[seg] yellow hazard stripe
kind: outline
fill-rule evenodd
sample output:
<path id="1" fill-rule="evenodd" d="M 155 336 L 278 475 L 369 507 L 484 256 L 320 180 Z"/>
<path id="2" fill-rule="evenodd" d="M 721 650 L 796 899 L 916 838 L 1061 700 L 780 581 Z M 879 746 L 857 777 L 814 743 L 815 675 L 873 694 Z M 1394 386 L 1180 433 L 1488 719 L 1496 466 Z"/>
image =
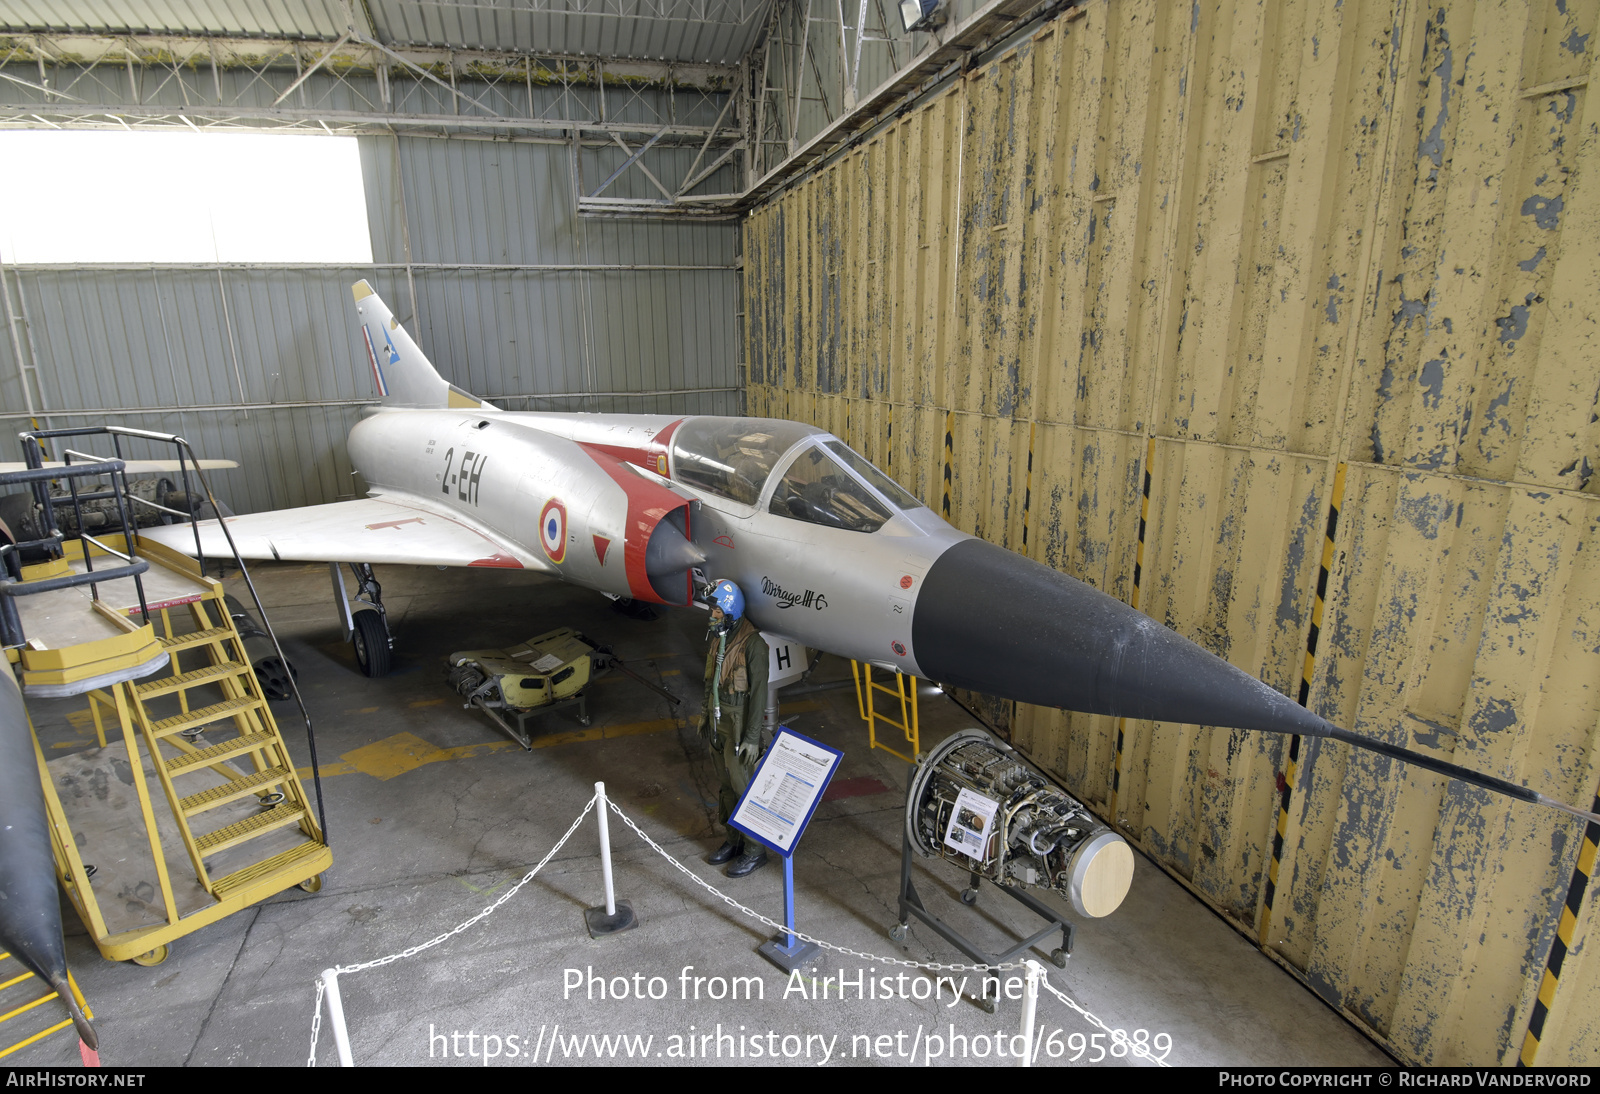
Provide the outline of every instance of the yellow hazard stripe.
<path id="1" fill-rule="evenodd" d="M 1149 511 L 1155 438 L 1151 436 L 1147 441 L 1142 482 L 1142 491 L 1134 573 L 1130 604 L 1135 609 L 1139 608 Z M 1119 718 L 1117 724 L 1114 758 L 1113 780 L 1110 798 L 1110 815 L 1116 822 L 1125 739 L 1126 718 Z"/>
<path id="2" fill-rule="evenodd" d="M 1024 555 L 1028 554 L 1029 536 L 1029 520 L 1031 505 L 1031 492 L 1033 473 L 1035 434 L 1036 436 L 1036 423 L 1030 422 L 1027 461 L 1025 479 L 1025 490 L 1022 514 L 1022 546 Z"/>
<path id="3" fill-rule="evenodd" d="M 954 415 L 953 411 L 947 411 L 945 427 L 943 463 L 942 514 L 948 521 L 951 514 L 951 497 L 953 470 L 953 435 Z"/>
<path id="4" fill-rule="evenodd" d="M 1298 700 L 1303 707 L 1307 705 L 1313 680 L 1320 634 L 1323 624 L 1325 604 L 1334 559 L 1339 517 L 1346 481 L 1347 464 L 1341 463 L 1337 467 L 1330 499 L 1303 665 Z M 1279 867 L 1289 831 L 1292 796 L 1297 780 L 1297 762 L 1301 738 L 1297 735 L 1291 739 L 1269 867 L 1269 878 L 1264 899 L 1258 938 L 1262 947 L 1268 944 L 1273 906 L 1276 895 Z"/>
<path id="5" fill-rule="evenodd" d="M 1536 999 L 1530 1013 L 1528 1026 L 1518 1061 L 1518 1067 L 1530 1067 L 1534 1065 L 1544 1029 L 1558 992 L 1560 975 L 1567 954 L 1573 947 L 1577 924 L 1577 911 L 1582 908 L 1595 865 L 1597 840 L 1600 836 L 1600 826 L 1591 823 L 1586 828 L 1575 868 L 1557 926 L 1556 937 L 1552 942 Z M 1600 795 L 1596 796 L 1592 810 L 1600 813 Z"/>

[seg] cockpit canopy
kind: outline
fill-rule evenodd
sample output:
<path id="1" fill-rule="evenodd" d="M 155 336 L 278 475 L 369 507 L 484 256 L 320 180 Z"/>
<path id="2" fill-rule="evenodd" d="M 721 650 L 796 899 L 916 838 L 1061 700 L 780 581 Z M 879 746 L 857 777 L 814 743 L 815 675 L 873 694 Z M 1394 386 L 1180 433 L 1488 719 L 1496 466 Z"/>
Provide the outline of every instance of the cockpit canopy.
<path id="1" fill-rule="evenodd" d="M 778 460 L 801 439 L 825 432 L 815 427 L 776 419 L 707 417 L 695 417 L 685 420 L 672 437 L 675 476 L 687 485 L 745 505 L 756 506 L 765 483 Z"/>
<path id="2" fill-rule="evenodd" d="M 822 526 L 869 533 L 876 531 L 893 516 L 893 511 L 921 508 L 920 502 L 872 464 L 837 439 L 815 427 L 780 420 L 745 418 L 690 418 L 677 431 L 673 439 L 675 476 L 686 484 L 744 505 L 757 506 L 768 480 L 787 452 L 800 446 L 776 483 L 768 509 L 771 513 Z"/>

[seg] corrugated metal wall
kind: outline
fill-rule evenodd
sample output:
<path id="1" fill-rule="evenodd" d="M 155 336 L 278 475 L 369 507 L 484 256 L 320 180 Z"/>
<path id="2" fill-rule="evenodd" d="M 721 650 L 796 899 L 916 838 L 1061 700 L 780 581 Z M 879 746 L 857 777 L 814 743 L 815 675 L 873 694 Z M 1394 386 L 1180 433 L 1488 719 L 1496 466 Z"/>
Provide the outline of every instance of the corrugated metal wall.
<path id="1" fill-rule="evenodd" d="M 1093 0 L 973 70 L 756 211 L 745 225 L 751 411 L 808 419 L 839 432 L 959 526 L 1090 581 L 1294 696 L 1310 664 L 1306 703 L 1335 722 L 1591 807 L 1600 763 L 1600 329 L 1600 195 L 1594 178 L 1600 122 L 1588 109 L 1587 74 L 1600 39 L 1597 1 L 1217 0 L 1189 5 Z M 1109 816 L 1153 858 L 1408 1062 L 1593 1063 L 1600 1049 L 1599 966 L 1587 956 L 1595 849 L 1579 823 L 1347 749 L 1195 727 L 1117 721 L 1023 707 L 1010 715 L 1015 740 Z M 1140 543 L 1144 476 L 1149 475 L 1148 525 Z"/>
<path id="2" fill-rule="evenodd" d="M 733 224 L 580 219 L 575 215 L 570 150 L 563 145 L 363 136 L 363 160 L 376 268 L 223 267 L 101 268 L 4 267 L 25 358 L 35 361 L 50 426 L 67 427 L 104 421 L 183 434 L 206 456 L 233 458 L 243 465 L 216 480 L 234 509 L 242 512 L 336 500 L 357 493 L 342 442 L 361 405 L 373 396 L 366 356 L 352 321 L 350 283 L 367 277 L 412 330 L 444 375 L 508 408 L 735 414 L 741 410 L 737 230 Z M 11 339 L 0 334 L 0 427 L 24 429 L 27 406 Z M 49 170 L 49 164 L 7 165 L 6 169 Z"/>

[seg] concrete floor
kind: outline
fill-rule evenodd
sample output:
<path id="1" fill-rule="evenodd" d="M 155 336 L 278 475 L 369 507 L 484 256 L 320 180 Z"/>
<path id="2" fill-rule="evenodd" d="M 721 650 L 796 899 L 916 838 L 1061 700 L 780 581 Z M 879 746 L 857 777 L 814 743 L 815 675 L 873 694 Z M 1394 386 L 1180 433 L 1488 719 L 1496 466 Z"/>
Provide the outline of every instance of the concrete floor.
<path id="1" fill-rule="evenodd" d="M 392 955 L 448 931 L 502 896 L 555 844 L 603 779 L 615 802 L 697 876 L 772 917 L 782 917 L 782 870 L 775 864 L 735 882 L 702 861 L 715 844 L 715 774 L 692 730 L 704 647 L 704 615 L 666 609 L 655 622 L 626 617 L 597 595 L 541 577 L 381 566 L 378 570 L 397 637 L 394 673 L 381 681 L 360 677 L 335 625 L 325 566 L 278 564 L 253 571 L 272 620 L 296 665 L 316 731 L 334 865 L 319 895 L 292 890 L 177 941 L 167 962 L 152 968 L 104 961 L 74 918 L 69 921 L 68 958 L 96 1014 L 105 1065 L 302 1065 L 307 1059 L 318 970 Z M 585 933 L 582 911 L 604 900 L 596 827 L 591 815 L 543 871 L 492 916 L 422 954 L 340 979 L 357 1064 L 468 1064 L 513 1065 L 578 1063 L 573 1037 L 593 1061 L 596 1036 L 653 1037 L 636 1062 L 701 1064 L 702 1046 L 725 1063 L 788 1052 L 796 1063 L 921 1062 L 995 1062 L 993 1035 L 1017 1032 L 1020 1004 L 1003 1001 L 993 1017 L 967 1002 L 927 999 L 927 976 L 830 952 L 816 976 L 895 977 L 914 998 L 808 998 L 754 950 L 771 932 L 697 886 L 612 818 L 616 886 L 641 920 L 637 931 L 594 942 Z M 1109 918 L 1082 923 L 1067 970 L 1050 969 L 1050 981 L 1111 1028 L 1170 1037 L 1170 1065 L 1390 1065 L 1389 1057 L 1148 861 L 1139 858 L 1129 899 Z M 862 953 L 955 964 L 965 958 L 927 929 L 914 926 L 905 948 L 885 937 L 896 916 L 905 765 L 868 746 L 848 687 L 784 703 L 784 722 L 845 752 L 835 783 L 853 793 L 821 805 L 795 859 L 799 928 Z M 559 626 L 575 626 L 687 701 L 679 708 L 618 673 L 592 685 L 590 729 L 561 712 L 547 716 L 531 754 L 510 743 L 444 686 L 444 655 L 453 650 L 506 645 Z M 915 882 L 934 911 L 989 945 L 1030 924 L 1031 914 L 988 886 L 975 910 L 955 903 L 964 876 L 946 864 L 918 859 Z M 1092 1061 L 1096 1028 L 1053 996 L 1040 999 L 1041 1064 Z M 47 756 L 93 744 L 76 700 L 32 705 Z M 922 705 L 924 746 L 973 722 L 931 688 Z M 7 1064 L 76 1064 L 77 1046 L 64 1032 L 7 1058 Z M 659 1001 L 592 997 L 565 984 L 592 976 L 655 988 Z M 293 703 L 273 705 L 302 766 L 307 752 Z M 760 1001 L 708 998 L 735 977 L 757 978 Z M 848 670 L 829 658 L 816 675 L 840 681 Z M 318 1064 L 337 1061 L 324 1023 Z"/>

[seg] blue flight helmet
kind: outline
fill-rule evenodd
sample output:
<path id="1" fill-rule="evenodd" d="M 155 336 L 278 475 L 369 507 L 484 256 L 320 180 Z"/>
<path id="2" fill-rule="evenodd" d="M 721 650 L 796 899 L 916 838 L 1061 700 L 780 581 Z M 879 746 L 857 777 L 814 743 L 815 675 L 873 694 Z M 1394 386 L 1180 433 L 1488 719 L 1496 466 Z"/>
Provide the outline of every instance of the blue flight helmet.
<path id="1" fill-rule="evenodd" d="M 721 579 L 713 586 L 710 596 L 711 604 L 723 612 L 724 619 L 721 631 L 725 634 L 732 629 L 744 615 L 745 601 L 742 591 L 735 583 L 727 579 Z"/>

